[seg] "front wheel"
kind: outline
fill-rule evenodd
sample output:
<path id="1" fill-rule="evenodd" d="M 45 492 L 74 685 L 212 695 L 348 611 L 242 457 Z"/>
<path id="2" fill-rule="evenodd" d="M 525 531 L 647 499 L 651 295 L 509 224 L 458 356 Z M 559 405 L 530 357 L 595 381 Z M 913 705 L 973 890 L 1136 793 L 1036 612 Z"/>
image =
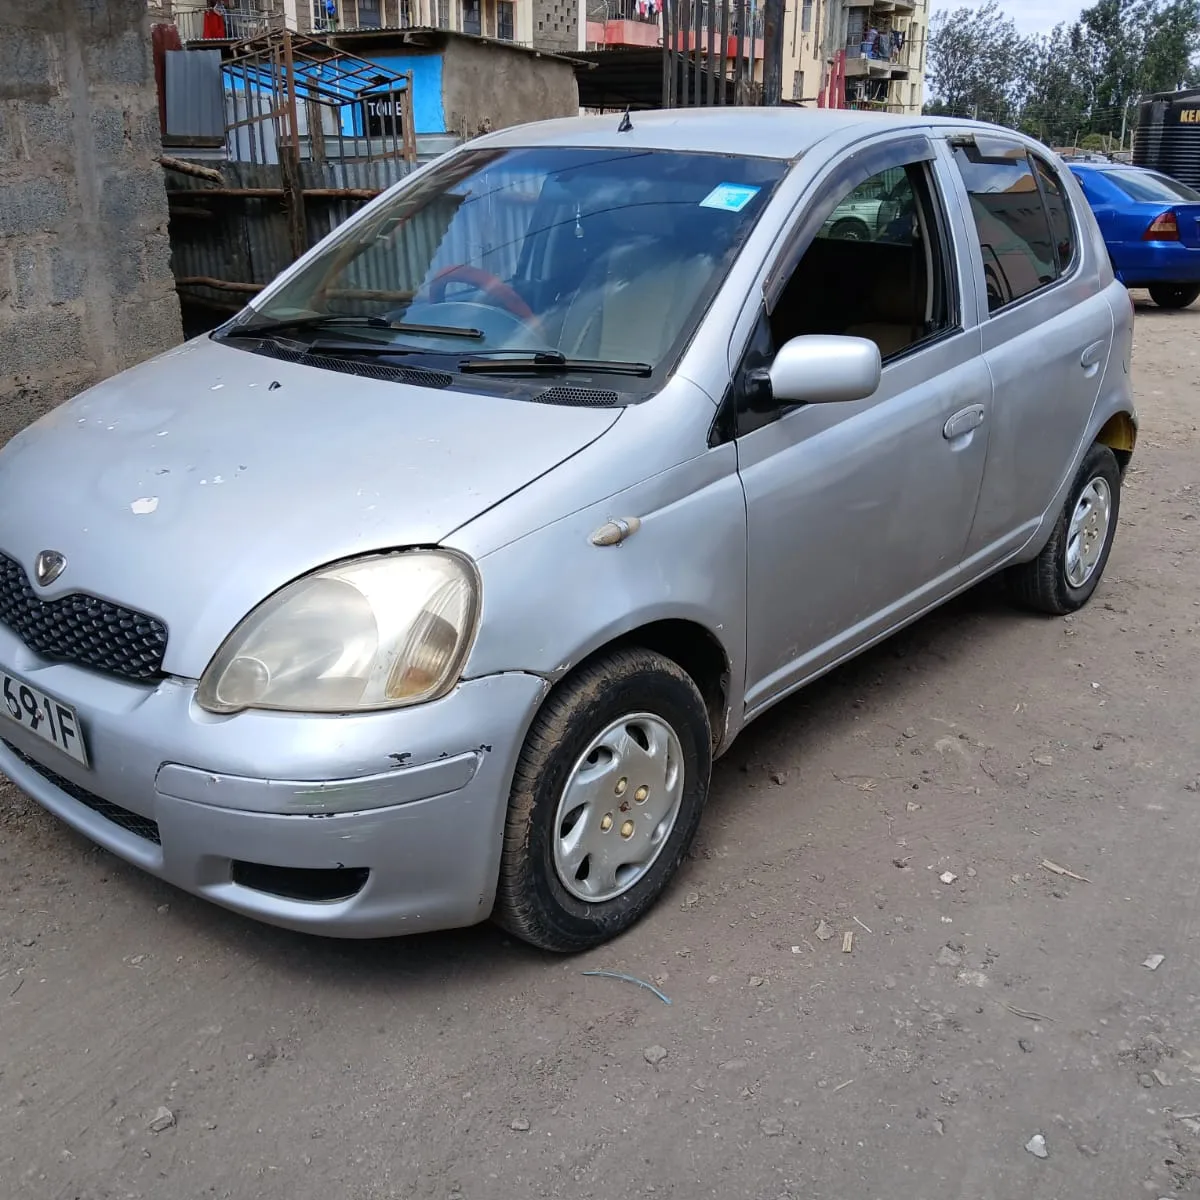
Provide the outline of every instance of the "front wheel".
<path id="1" fill-rule="evenodd" d="M 1009 569 L 1006 579 L 1011 596 L 1024 607 L 1052 615 L 1062 615 L 1076 611 L 1086 604 L 1098 585 L 1108 560 L 1118 520 L 1120 495 L 1120 471 L 1112 449 L 1097 442 L 1087 452 L 1050 539 L 1036 559 Z"/>
<path id="2" fill-rule="evenodd" d="M 1167 309 L 1178 310 L 1190 306 L 1200 295 L 1200 284 L 1156 284 L 1148 288 L 1151 297 L 1158 306 Z"/>
<path id="3" fill-rule="evenodd" d="M 707 709 L 694 681 L 673 661 L 647 650 L 632 647 L 599 659 L 557 687 L 533 723 L 516 768 L 505 828 L 495 918 L 508 931 L 543 950 L 577 952 L 603 943 L 629 928 L 649 909 L 668 885 L 696 832 L 707 795 L 711 768 L 711 738 Z"/>
<path id="4" fill-rule="evenodd" d="M 856 218 L 845 218 L 836 222 L 831 229 L 829 236 L 834 239 L 852 241 L 866 241 L 870 239 L 870 232 L 868 226 L 862 221 Z"/>

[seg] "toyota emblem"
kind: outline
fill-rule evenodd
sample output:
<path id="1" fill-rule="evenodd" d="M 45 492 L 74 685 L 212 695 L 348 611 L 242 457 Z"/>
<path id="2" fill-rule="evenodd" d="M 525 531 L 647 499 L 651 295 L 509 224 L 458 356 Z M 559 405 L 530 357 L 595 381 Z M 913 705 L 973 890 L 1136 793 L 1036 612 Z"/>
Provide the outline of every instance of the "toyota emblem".
<path id="1" fill-rule="evenodd" d="M 56 581 L 63 573 L 67 564 L 65 556 L 57 551 L 46 550 L 39 553 L 36 560 L 35 569 L 37 583 L 43 587 L 47 587 Z"/>

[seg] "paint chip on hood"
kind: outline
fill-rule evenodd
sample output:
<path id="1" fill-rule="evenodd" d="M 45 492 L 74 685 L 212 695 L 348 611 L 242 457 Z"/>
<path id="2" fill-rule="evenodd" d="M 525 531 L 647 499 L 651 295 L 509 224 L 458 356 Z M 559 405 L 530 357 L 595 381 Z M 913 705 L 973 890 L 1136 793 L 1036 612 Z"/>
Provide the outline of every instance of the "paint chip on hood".
<path id="1" fill-rule="evenodd" d="M 159 501 L 157 497 L 143 497 L 133 501 L 130 506 L 132 512 L 136 515 L 148 515 L 154 513 L 158 507 Z"/>

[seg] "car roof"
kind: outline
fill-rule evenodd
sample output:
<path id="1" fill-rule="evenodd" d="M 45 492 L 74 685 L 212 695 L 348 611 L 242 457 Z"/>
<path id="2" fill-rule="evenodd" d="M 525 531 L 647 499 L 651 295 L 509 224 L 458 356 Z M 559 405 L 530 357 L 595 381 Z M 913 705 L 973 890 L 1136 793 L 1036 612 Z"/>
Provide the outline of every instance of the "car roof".
<path id="1" fill-rule="evenodd" d="M 708 107 L 630 112 L 632 128 L 625 132 L 617 132 L 623 119 L 620 113 L 545 121 L 507 128 L 467 144 L 488 147 L 546 145 L 581 147 L 611 147 L 702 152 L 793 160 L 827 138 L 838 137 L 848 140 L 886 130 L 917 130 L 940 126 L 964 131 L 977 130 L 1004 134 L 1025 141 L 1018 133 L 979 122 L 923 116 L 910 117 L 869 111 L 782 106 L 776 107 Z"/>
<path id="2" fill-rule="evenodd" d="M 1068 161 L 1068 165 L 1071 169 L 1105 174 L 1130 173 L 1161 174 L 1161 172 L 1129 164 L 1119 163 L 1072 162 Z"/>

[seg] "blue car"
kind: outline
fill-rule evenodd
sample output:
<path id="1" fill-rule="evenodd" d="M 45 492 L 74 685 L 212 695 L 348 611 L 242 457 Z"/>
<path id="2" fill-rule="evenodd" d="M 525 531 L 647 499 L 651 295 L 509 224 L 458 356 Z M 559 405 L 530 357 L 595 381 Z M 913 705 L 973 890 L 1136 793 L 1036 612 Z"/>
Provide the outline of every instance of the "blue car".
<path id="1" fill-rule="evenodd" d="M 1200 192 L 1157 171 L 1116 164 L 1070 163 L 1070 169 L 1081 184 L 1103 234 L 1117 276 L 1129 287 L 1147 288 L 1153 300 L 1162 308 L 1183 309 L 1200 297 Z"/>

